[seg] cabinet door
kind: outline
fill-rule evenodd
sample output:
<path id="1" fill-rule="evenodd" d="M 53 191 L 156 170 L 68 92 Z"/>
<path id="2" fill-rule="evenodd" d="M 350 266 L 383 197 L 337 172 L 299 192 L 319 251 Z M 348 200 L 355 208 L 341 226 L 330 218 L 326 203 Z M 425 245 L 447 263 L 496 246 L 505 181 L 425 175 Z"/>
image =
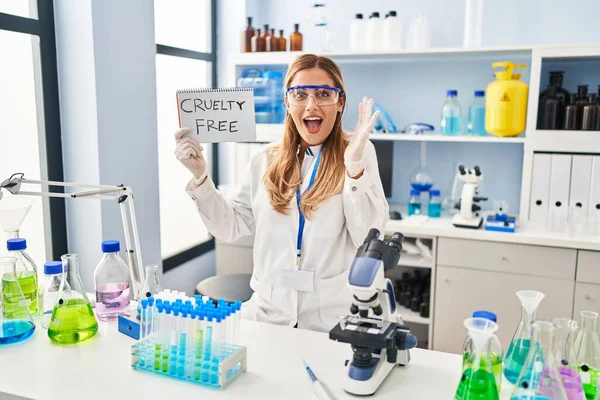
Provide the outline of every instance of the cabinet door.
<path id="1" fill-rule="evenodd" d="M 573 319 L 580 323 L 580 311 L 594 311 L 600 313 L 600 284 L 591 284 L 576 282 L 575 292 L 573 314 Z"/>
<path id="2" fill-rule="evenodd" d="M 537 316 L 541 318 L 571 317 L 575 282 L 560 279 L 537 277 L 443 266 L 438 266 L 437 272 L 435 296 L 433 350 L 461 354 L 463 342 L 467 334 L 463 324 L 464 319 L 472 316 L 474 310 L 488 310 L 497 314 L 499 329 L 497 334 L 506 350 L 521 316 L 520 303 L 515 293 L 520 290 L 537 290 L 543 292 L 546 296 L 540 305 Z"/>

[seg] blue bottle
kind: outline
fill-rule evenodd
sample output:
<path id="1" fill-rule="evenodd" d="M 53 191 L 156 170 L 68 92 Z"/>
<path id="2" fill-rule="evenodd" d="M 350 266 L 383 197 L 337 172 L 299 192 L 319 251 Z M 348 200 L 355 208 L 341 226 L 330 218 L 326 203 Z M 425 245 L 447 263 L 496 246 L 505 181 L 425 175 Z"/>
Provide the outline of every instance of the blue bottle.
<path id="1" fill-rule="evenodd" d="M 469 135 L 476 135 L 483 136 L 487 134 L 485 130 L 485 97 L 484 99 L 485 92 L 480 90 L 474 91 L 474 99 L 472 103 L 469 108 L 467 130 Z"/>
<path id="2" fill-rule="evenodd" d="M 461 106 L 457 99 L 458 94 L 457 90 L 447 90 L 447 98 L 442 107 L 441 130 L 442 133 L 448 135 L 459 135 L 461 132 Z"/>
<path id="3" fill-rule="evenodd" d="M 412 215 L 417 215 L 421 214 L 421 206 L 420 191 L 412 189 L 410 192 L 410 196 L 408 206 L 408 212 L 409 216 Z"/>
<path id="4" fill-rule="evenodd" d="M 428 216 L 430 217 L 437 218 L 441 217 L 441 203 L 440 190 L 433 189 L 428 193 L 430 194 L 428 206 Z"/>

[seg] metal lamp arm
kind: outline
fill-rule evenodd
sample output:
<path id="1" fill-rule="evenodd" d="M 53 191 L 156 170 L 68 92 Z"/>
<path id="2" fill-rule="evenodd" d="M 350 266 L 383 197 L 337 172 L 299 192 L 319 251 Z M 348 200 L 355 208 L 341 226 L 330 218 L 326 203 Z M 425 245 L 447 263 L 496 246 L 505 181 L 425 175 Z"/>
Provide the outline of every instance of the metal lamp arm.
<path id="1" fill-rule="evenodd" d="M 19 173 L 14 175 L 0 184 L 0 202 L 2 198 L 2 188 L 14 195 L 25 195 L 58 198 L 112 200 L 118 202 L 120 206 L 126 247 L 127 261 L 129 267 L 132 286 L 133 298 L 137 300 L 144 280 L 143 264 L 136 217 L 135 213 L 134 196 L 131 188 L 123 185 L 116 186 L 106 185 L 96 185 L 66 182 L 35 180 L 24 179 L 24 174 Z M 48 189 L 44 191 L 21 191 L 21 184 L 47 185 Z M 71 193 L 65 193 L 50 190 L 50 186 L 59 187 L 66 187 L 83 188 L 89 190 Z"/>

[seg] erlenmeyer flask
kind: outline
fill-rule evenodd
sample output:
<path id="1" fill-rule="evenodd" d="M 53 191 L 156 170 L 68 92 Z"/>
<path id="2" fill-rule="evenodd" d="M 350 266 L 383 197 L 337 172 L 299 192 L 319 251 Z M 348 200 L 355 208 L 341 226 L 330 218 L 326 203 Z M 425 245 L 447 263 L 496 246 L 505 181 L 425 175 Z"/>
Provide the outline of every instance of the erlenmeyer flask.
<path id="1" fill-rule="evenodd" d="M 494 322 L 485 318 L 469 318 L 464 321 L 464 326 L 468 329 L 469 338 L 472 340 L 474 352 L 469 355 L 469 360 L 464 364 L 462 376 L 454 397 L 455 400 L 472 400 L 479 399 L 492 400 L 499 399 L 496 381 L 488 351 L 486 351 L 488 342 L 497 330 L 499 326 Z"/>
<path id="2" fill-rule="evenodd" d="M 592 311 L 582 311 L 580 314 L 581 318 L 580 329 L 576 337 L 574 346 L 576 356 L 580 365 L 579 369 L 584 391 L 587 399 L 595 399 L 598 392 L 598 382 L 600 379 L 600 342 L 597 331 L 599 314 Z"/>
<path id="3" fill-rule="evenodd" d="M 555 357 L 552 351 L 554 325 L 550 321 L 538 320 L 533 323 L 532 332 L 531 347 L 516 384 L 511 397 L 512 400 L 567 400 L 566 394 Z"/>
<path id="4" fill-rule="evenodd" d="M 553 321 L 554 327 L 553 350 L 568 400 L 585 400 L 584 393 L 578 370 L 579 364 L 576 357 L 573 345 L 575 334 L 578 328 L 577 322 L 567 318 L 555 318 Z"/>
<path id="5" fill-rule="evenodd" d="M 0 272 L 2 280 L 0 288 L 0 293 L 2 300 L 0 303 L 0 346 L 20 342 L 31 336 L 35 330 L 35 325 L 22 289 L 18 279 L 15 266 L 17 261 L 16 257 L 0 257 Z"/>
<path id="6" fill-rule="evenodd" d="M 162 289 L 159 278 L 158 273 L 159 265 L 147 265 L 145 268 L 146 275 L 145 280 L 140 293 L 140 298 L 144 298 L 154 296 L 159 293 Z"/>
<path id="7" fill-rule="evenodd" d="M 53 311 L 50 324 L 48 331 L 48 335 L 51 340 L 61 344 L 71 344 L 78 343 L 90 338 L 96 334 L 98 329 L 98 325 L 79 274 L 79 262 L 78 255 L 74 254 L 66 254 L 61 257 L 64 270 L 64 280 L 68 285 L 62 283 L 58 295 L 58 299 Z"/>
<path id="8" fill-rule="evenodd" d="M 521 319 L 517 327 L 510 344 L 504 362 L 504 375 L 513 385 L 517 380 L 524 364 L 530 348 L 531 342 L 531 330 L 532 324 L 535 319 L 536 310 L 545 295 L 541 292 L 529 290 L 523 290 L 516 293 L 521 303 L 522 308 L 521 315 Z"/>

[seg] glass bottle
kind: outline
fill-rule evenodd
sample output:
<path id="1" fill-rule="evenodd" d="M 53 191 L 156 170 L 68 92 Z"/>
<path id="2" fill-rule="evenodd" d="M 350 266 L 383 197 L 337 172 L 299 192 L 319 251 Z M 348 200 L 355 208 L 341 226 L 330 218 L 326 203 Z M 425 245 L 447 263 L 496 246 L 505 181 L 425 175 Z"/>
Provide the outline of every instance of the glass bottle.
<path id="1" fill-rule="evenodd" d="M 568 400 L 585 400 L 585 397 L 581 380 L 579 373 L 579 364 L 576 357 L 573 344 L 578 325 L 576 321 L 566 318 L 553 318 L 554 329 L 553 350 Z"/>
<path id="2" fill-rule="evenodd" d="M 584 391 L 587 399 L 594 399 L 598 391 L 598 382 L 600 379 L 600 341 L 597 333 L 599 313 L 591 311 L 582 311 L 580 314 L 581 318 L 580 329 L 576 337 L 574 345 L 576 356 L 580 365 L 579 369 Z"/>
<path id="3" fill-rule="evenodd" d="M 7 248 L 10 255 L 16 258 L 15 272 L 21 289 L 28 305 L 32 315 L 38 314 L 38 284 L 37 269 L 35 263 L 26 251 L 27 247 L 26 239 L 22 238 L 14 238 L 7 241 Z M 4 305 L 7 307 L 4 312 L 10 312 L 11 307 L 17 306 L 11 302 Z"/>
<path id="4" fill-rule="evenodd" d="M 247 17 L 247 24 L 246 28 L 242 31 L 242 52 L 250 52 L 252 51 L 251 40 L 252 38 L 255 34 L 255 30 L 252 26 L 252 17 Z"/>
<path id="5" fill-rule="evenodd" d="M 278 39 L 278 51 L 284 51 L 284 53 L 287 49 L 287 41 L 285 37 L 284 36 L 284 32 L 283 30 L 279 30 L 279 33 L 280 35 Z"/>
<path id="6" fill-rule="evenodd" d="M 129 310 L 130 300 L 130 288 L 129 269 L 119 255 L 120 247 L 119 241 L 114 240 L 102 241 L 102 249 L 103 255 L 94 272 L 94 281 L 96 297 L 96 312 L 99 318 L 104 321 L 115 320 L 121 314 Z"/>
<path id="7" fill-rule="evenodd" d="M 428 216 L 430 217 L 437 218 L 441 217 L 441 203 L 440 190 L 435 189 L 431 189 L 429 192 L 430 196 L 428 206 Z"/>
<path id="8" fill-rule="evenodd" d="M 511 399 L 515 400 L 536 399 L 567 400 L 566 394 L 556 360 L 555 356 L 552 351 L 554 326 L 552 322 L 543 320 L 537 320 L 532 325 L 532 345 L 526 359 L 511 396 Z"/>
<path id="9" fill-rule="evenodd" d="M 588 96 L 588 103 L 583 107 L 582 116 L 582 130 L 586 130 L 590 131 L 595 129 L 596 121 L 598 117 L 598 113 L 597 96 L 594 92 Z"/>
<path id="10" fill-rule="evenodd" d="M 261 36 L 261 31 L 260 29 L 256 29 L 256 31 L 255 36 L 252 37 L 251 42 L 251 46 L 252 52 L 264 52 L 266 48 L 266 42 L 263 36 Z"/>
<path id="11" fill-rule="evenodd" d="M 538 291 L 526 290 L 516 292 L 522 306 L 521 315 L 521 319 L 516 329 L 505 357 L 503 371 L 504 375 L 513 385 L 517 380 L 525 362 L 531 345 L 531 328 L 536 316 L 536 311 L 541 301 L 546 295 Z"/>
<path id="12" fill-rule="evenodd" d="M 0 293 L 2 300 L 0 303 L 0 346 L 12 344 L 23 341 L 33 335 L 35 329 L 35 325 L 29 307 L 25 306 L 28 302 L 25 297 L 15 270 L 17 259 L 14 255 L 7 257 L 0 257 L 0 271 L 2 282 L 0 289 Z"/>
<path id="13" fill-rule="evenodd" d="M 539 97 L 540 101 L 547 95 L 550 87 L 555 87 L 555 95 L 560 101 L 563 106 L 567 104 L 570 96 L 569 92 L 562 87 L 564 75 L 564 71 L 549 71 L 549 81 L 548 88 L 541 92 Z"/>
<path id="14" fill-rule="evenodd" d="M 299 31 L 299 24 L 294 24 L 294 31 L 290 36 L 290 51 L 302 51 L 303 47 L 303 37 L 301 33 Z"/>
<path id="15" fill-rule="evenodd" d="M 421 213 L 421 208 L 420 191 L 413 189 L 411 189 L 410 194 L 410 196 L 408 204 L 408 212 L 409 216 L 412 215 L 420 215 Z"/>
<path id="16" fill-rule="evenodd" d="M 62 262 L 58 261 L 44 263 L 44 279 L 39 288 L 39 305 L 41 320 L 41 324 L 44 329 L 48 329 L 53 311 L 58 298 L 61 282 L 64 286 L 69 284 L 65 282 L 62 282 L 64 277 Z"/>
<path id="17" fill-rule="evenodd" d="M 457 99 L 458 94 L 457 90 L 447 90 L 447 98 L 442 107 L 441 129 L 441 133 L 451 135 L 458 135 L 461 131 L 461 106 Z"/>
<path id="18" fill-rule="evenodd" d="M 487 350 L 489 341 L 498 329 L 498 325 L 494 322 L 485 318 L 469 318 L 464 321 L 464 325 L 468 331 L 469 337 L 473 345 L 473 350 L 469 355 L 467 362 L 463 363 L 463 372 L 454 397 L 455 400 L 472 400 L 479 399 L 494 400 L 499 399 L 498 390 L 493 372 L 492 364 Z"/>
<path id="19" fill-rule="evenodd" d="M 564 130 L 581 130 L 582 109 L 576 104 L 577 100 L 577 94 L 574 93 L 570 95 L 569 103 L 565 107 L 563 123 Z"/>
<path id="20" fill-rule="evenodd" d="M 474 99 L 472 103 L 469 108 L 468 120 L 468 124 L 467 129 L 468 134 L 473 135 L 486 136 L 485 125 L 485 92 L 481 90 L 476 90 L 474 93 Z"/>
<path id="21" fill-rule="evenodd" d="M 159 267 L 158 265 L 148 265 L 145 267 L 146 273 L 145 282 L 144 282 L 140 296 L 142 298 L 150 297 L 156 295 L 163 290 L 159 279 L 158 271 Z"/>
<path id="22" fill-rule="evenodd" d="M 503 353 L 502 346 L 499 339 L 495 333 L 494 333 L 487 344 L 483 349 L 488 355 L 496 382 L 496 386 L 499 394 L 501 389 L 502 377 L 502 365 Z M 472 338 L 468 336 L 463 345 L 463 371 L 469 362 L 473 362 L 474 346 Z M 494 313 L 486 311 L 476 311 L 472 314 L 473 318 L 482 318 L 487 319 L 497 324 L 497 317 Z"/>
<path id="23" fill-rule="evenodd" d="M 556 96 L 557 88 L 554 86 L 550 86 L 547 90 L 546 96 L 540 98 L 540 101 L 538 109 L 538 116 L 537 125 L 538 129 L 551 130 L 558 130 L 562 125 L 562 118 L 564 114 L 564 108 L 561 103 L 560 99 Z"/>
<path id="24" fill-rule="evenodd" d="M 275 29 L 272 28 L 269 35 L 266 40 L 266 51 L 278 51 L 278 44 L 279 40 L 278 39 L 275 35 Z"/>
<path id="25" fill-rule="evenodd" d="M 53 311 L 48 332 L 49 339 L 60 344 L 73 344 L 81 342 L 94 336 L 98 330 L 98 324 L 88 298 L 79 274 L 79 258 L 77 254 L 66 254 L 61 257 L 65 277 L 59 291 L 58 300 Z"/>
<path id="26" fill-rule="evenodd" d="M 270 51 L 270 48 L 268 47 L 270 43 L 269 41 L 270 33 L 269 26 L 268 24 L 264 24 L 264 28 L 262 32 L 263 32 L 262 38 L 264 39 L 265 47 L 264 51 Z"/>

